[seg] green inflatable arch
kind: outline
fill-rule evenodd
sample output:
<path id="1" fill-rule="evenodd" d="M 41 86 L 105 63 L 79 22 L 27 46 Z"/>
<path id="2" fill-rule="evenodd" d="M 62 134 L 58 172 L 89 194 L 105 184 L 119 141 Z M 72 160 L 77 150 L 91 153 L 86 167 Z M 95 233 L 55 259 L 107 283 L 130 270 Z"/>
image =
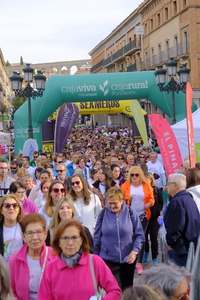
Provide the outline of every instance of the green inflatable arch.
<path id="1" fill-rule="evenodd" d="M 42 97 L 39 97 L 35 100 L 31 99 L 32 111 L 32 119 L 34 139 L 36 139 L 40 149 L 42 146 L 42 128 L 41 124 L 59 107 L 66 102 L 77 102 L 102 101 L 136 99 L 147 99 L 170 117 L 172 109 L 171 95 L 166 93 L 162 93 L 157 86 L 154 74 L 154 71 L 144 71 L 142 72 L 110 73 L 83 75 L 67 75 L 53 76 L 49 78 L 46 84 L 46 88 Z M 16 153 L 23 149 L 23 145 L 28 138 L 28 100 L 14 113 L 15 138 L 15 143 Z M 185 94 L 181 92 L 175 95 L 176 120 L 179 121 L 185 118 Z M 192 112 L 197 109 L 196 105 L 193 103 Z"/>

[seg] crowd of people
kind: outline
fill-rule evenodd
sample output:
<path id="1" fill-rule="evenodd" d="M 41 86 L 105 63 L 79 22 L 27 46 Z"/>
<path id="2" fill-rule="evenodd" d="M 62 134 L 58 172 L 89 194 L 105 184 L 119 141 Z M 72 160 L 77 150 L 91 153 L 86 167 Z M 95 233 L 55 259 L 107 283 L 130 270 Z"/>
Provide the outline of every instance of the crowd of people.
<path id="1" fill-rule="evenodd" d="M 155 299 L 189 299 L 189 283 L 193 279 L 185 268 L 190 241 L 197 245 L 200 230 L 200 171 L 198 167 L 192 168 L 187 167 L 187 158 L 181 170 L 167 178 L 160 153 L 155 138 L 149 138 L 149 145 L 145 146 L 142 142 L 132 141 L 130 128 L 104 129 L 96 127 L 95 130 L 89 129 L 74 128 L 63 151 L 59 153 L 54 152 L 48 155 L 43 151 L 35 151 L 32 160 L 20 153 L 9 162 L 5 159 L 0 161 L 0 251 L 1 299 L 41 300 L 52 299 L 71 299 L 96 300 L 102 293 L 102 299 L 108 300 Z M 161 224 L 170 261 L 176 265 L 160 265 L 158 261 L 158 233 Z M 149 260 L 150 248 L 152 257 L 152 268 L 143 271 L 143 262 Z M 170 198 L 166 206 L 163 201 L 163 190 L 167 190 Z M 139 285 L 133 285 L 135 269 L 140 276 Z"/>

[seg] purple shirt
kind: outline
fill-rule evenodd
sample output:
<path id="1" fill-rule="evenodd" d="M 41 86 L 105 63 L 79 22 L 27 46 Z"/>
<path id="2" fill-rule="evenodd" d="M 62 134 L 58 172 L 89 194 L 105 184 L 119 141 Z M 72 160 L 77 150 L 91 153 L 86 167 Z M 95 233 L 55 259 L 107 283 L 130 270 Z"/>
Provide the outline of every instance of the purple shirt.
<path id="1" fill-rule="evenodd" d="M 38 211 L 38 209 L 36 205 L 31 201 L 26 198 L 24 198 L 23 202 L 22 200 L 23 212 L 23 216 L 25 216 L 30 213 L 37 213 Z"/>

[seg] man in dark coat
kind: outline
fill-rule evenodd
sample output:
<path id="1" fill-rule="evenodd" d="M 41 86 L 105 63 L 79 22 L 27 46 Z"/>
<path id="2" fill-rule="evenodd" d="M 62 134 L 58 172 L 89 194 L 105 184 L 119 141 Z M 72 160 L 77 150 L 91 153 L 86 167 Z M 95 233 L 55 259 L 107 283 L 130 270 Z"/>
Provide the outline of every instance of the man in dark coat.
<path id="1" fill-rule="evenodd" d="M 172 197 L 169 204 L 166 209 L 164 217 L 164 222 L 166 230 L 166 239 L 169 251 L 169 256 L 174 259 L 175 263 L 180 266 L 186 266 L 188 251 L 190 242 L 194 242 L 196 247 L 200 232 L 200 215 L 196 204 L 191 195 L 185 190 L 186 186 L 186 179 L 185 175 L 178 173 L 169 175 L 168 185 L 168 194 Z"/>

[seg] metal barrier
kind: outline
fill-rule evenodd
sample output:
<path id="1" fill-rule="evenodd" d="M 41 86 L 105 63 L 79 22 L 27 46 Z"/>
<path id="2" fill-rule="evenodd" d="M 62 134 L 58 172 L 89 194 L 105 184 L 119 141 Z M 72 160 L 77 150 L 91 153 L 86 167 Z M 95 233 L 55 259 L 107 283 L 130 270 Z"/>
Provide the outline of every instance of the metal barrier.
<path id="1" fill-rule="evenodd" d="M 190 294 L 191 300 L 199 300 L 200 298 L 200 256 L 200 237 L 198 240 L 196 251 L 195 250 L 194 244 L 192 242 L 190 245 L 187 262 L 186 268 L 192 273 L 193 279 L 191 283 L 190 284 Z"/>

